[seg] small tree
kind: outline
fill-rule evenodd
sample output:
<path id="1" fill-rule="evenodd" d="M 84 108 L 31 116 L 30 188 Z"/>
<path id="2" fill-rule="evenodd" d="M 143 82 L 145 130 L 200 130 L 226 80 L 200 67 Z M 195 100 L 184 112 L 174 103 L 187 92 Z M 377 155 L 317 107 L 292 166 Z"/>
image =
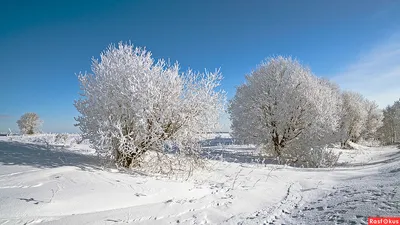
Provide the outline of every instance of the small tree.
<path id="1" fill-rule="evenodd" d="M 249 143 L 262 145 L 266 151 L 272 153 L 279 158 L 289 158 L 293 162 L 308 166 L 321 166 L 322 161 L 325 166 L 333 165 L 332 160 L 337 159 L 333 154 L 321 151 L 327 144 L 338 141 L 337 129 L 339 124 L 340 115 L 339 111 L 341 102 L 338 88 L 330 82 L 315 77 L 310 70 L 291 58 L 277 57 L 264 62 L 254 71 L 246 77 L 246 83 L 238 87 L 235 97 L 231 100 L 229 108 L 232 124 L 233 136 Z"/>
<path id="2" fill-rule="evenodd" d="M 30 113 L 26 113 L 23 115 L 21 117 L 17 122 L 19 128 L 21 133 L 24 134 L 34 134 L 38 132 L 39 131 L 39 127 L 41 126 L 43 122 L 42 122 L 37 114 L 32 112 Z"/>
<path id="3" fill-rule="evenodd" d="M 219 85 L 221 78 L 220 72 L 208 73 L 195 73 L 190 70 L 184 73 L 180 73 L 178 64 L 172 65 L 166 64 L 164 60 L 154 61 L 150 52 L 140 48 L 134 48 L 130 45 L 120 43 L 117 47 L 111 45 L 106 51 L 102 53 L 100 61 L 93 59 L 92 68 L 93 74 L 80 74 L 79 79 L 83 97 L 75 102 L 75 106 L 81 115 L 76 120 L 84 138 L 88 139 L 99 154 L 110 158 L 123 167 L 139 166 L 144 159 L 146 154 L 156 156 L 152 162 L 156 166 L 163 166 L 170 167 L 170 158 L 165 161 L 168 152 L 175 152 L 177 156 L 187 156 L 186 160 L 198 158 L 200 151 L 199 141 L 202 135 L 214 130 L 218 123 L 219 114 L 223 108 L 225 96 L 224 92 L 215 90 Z"/>

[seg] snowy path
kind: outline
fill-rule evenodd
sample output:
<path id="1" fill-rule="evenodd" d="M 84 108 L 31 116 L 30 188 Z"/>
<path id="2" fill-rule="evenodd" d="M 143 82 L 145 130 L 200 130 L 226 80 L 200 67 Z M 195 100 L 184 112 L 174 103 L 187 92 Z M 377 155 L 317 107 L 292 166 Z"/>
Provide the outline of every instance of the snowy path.
<path id="1" fill-rule="evenodd" d="M 333 187 L 330 193 L 308 202 L 294 210 L 288 215 L 280 219 L 278 223 L 292 224 L 367 224 L 367 220 L 366 216 L 400 216 L 400 165 L 399 154 L 393 154 L 388 160 L 384 160 L 380 163 L 371 163 L 370 165 L 380 166 L 376 173 L 370 173 L 349 178 L 339 183 L 340 184 Z"/>
<path id="2" fill-rule="evenodd" d="M 349 162 L 345 166 L 333 169 L 303 169 L 271 165 L 244 164 L 215 161 L 211 170 L 199 171 L 188 181 L 183 181 L 121 173 L 101 169 L 95 156 L 79 153 L 79 146 L 75 146 L 74 151 L 68 150 L 62 152 L 60 148 L 50 150 L 42 145 L 7 141 L 0 141 L 0 224 L 172 224 L 361 224 L 366 221 L 367 216 L 386 215 L 396 216 L 400 215 L 400 166 L 400 150 L 394 147 L 370 148 L 361 149 L 356 155 L 354 151 L 345 152 L 342 162 Z"/>

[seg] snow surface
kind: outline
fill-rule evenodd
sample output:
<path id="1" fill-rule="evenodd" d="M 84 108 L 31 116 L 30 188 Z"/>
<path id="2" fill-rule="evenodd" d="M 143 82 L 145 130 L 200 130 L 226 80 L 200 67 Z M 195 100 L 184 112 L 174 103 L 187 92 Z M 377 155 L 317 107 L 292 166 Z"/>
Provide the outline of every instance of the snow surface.
<path id="1" fill-rule="evenodd" d="M 86 141 L 81 142 L 78 135 L 68 135 L 65 141 L 55 141 L 55 135 L 41 135 L 20 137 L 0 137 L 0 225 L 7 224 L 366 224 L 367 216 L 400 216 L 400 151 L 396 146 L 380 147 L 367 147 L 356 145 L 354 150 L 334 149 L 342 153 L 338 167 L 331 169 L 306 169 L 270 164 L 263 164 L 253 146 L 224 145 L 208 146 L 205 154 L 210 160 L 208 169 L 196 171 L 194 175 L 187 180 L 177 179 L 173 180 L 158 176 L 147 176 L 133 173 L 121 172 L 115 169 L 103 168 Z"/>

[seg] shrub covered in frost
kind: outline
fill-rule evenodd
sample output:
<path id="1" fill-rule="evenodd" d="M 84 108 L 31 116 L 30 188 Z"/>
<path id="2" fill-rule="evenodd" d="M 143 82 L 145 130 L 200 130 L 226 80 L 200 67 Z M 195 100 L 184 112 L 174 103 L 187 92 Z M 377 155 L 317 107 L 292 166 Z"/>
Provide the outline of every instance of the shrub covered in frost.
<path id="1" fill-rule="evenodd" d="M 21 117 L 17 122 L 18 126 L 20 130 L 21 134 L 33 134 L 38 133 L 39 129 L 43 122 L 40 119 L 38 114 L 31 112 L 30 113 L 26 113 L 23 115 Z"/>
<path id="2" fill-rule="evenodd" d="M 93 60 L 92 67 L 93 74 L 80 74 L 79 79 L 82 91 L 81 98 L 74 103 L 81 115 L 76 118 L 77 125 L 83 133 L 83 137 L 88 139 L 99 154 L 109 157 L 119 165 L 126 167 L 138 166 L 144 160 L 144 156 L 151 151 L 155 158 L 151 163 L 155 165 L 171 164 L 165 160 L 165 155 L 169 152 L 167 146 L 174 146 L 176 156 L 188 156 L 184 159 L 196 159 L 199 155 L 200 147 L 198 143 L 202 135 L 214 130 L 218 122 L 219 115 L 224 103 L 224 92 L 216 90 L 222 77 L 218 71 L 214 72 L 197 73 L 190 70 L 184 73 L 180 72 L 178 64 L 171 65 L 162 60 L 155 61 L 149 52 L 143 49 L 120 43 L 116 46 L 112 45 L 102 53 L 99 60 Z"/>
<path id="3" fill-rule="evenodd" d="M 54 140 L 55 143 L 60 144 L 65 144 L 67 141 L 69 137 L 68 134 L 56 134 Z"/>

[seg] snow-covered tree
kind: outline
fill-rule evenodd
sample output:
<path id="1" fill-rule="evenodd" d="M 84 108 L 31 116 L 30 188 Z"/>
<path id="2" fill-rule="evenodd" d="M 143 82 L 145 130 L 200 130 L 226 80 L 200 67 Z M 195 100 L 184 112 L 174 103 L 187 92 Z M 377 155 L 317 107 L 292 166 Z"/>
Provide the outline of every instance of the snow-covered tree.
<path id="1" fill-rule="evenodd" d="M 396 101 L 395 101 L 393 105 L 389 106 L 386 107 L 383 111 L 383 123 L 382 127 L 380 127 L 378 131 L 380 140 L 384 143 L 387 144 L 392 144 L 398 142 L 400 138 L 400 100 Z"/>
<path id="2" fill-rule="evenodd" d="M 367 115 L 367 111 L 365 105 L 365 98 L 361 94 L 354 92 L 346 91 L 342 93 L 342 100 L 343 102 L 341 124 L 340 128 L 341 134 L 341 140 L 343 148 L 349 141 L 357 142 L 360 138 L 362 133 L 365 129 Z"/>
<path id="3" fill-rule="evenodd" d="M 246 83 L 239 86 L 235 96 L 230 103 L 229 108 L 232 124 L 233 136 L 246 142 L 261 145 L 268 152 L 272 153 L 282 161 L 285 158 L 306 166 L 322 166 L 332 165 L 337 157 L 332 153 L 324 150 L 327 144 L 339 141 L 337 131 L 340 119 L 341 98 L 337 86 L 326 80 L 320 79 L 313 75 L 309 69 L 303 66 L 296 60 L 279 56 L 262 63 L 256 70 L 246 77 Z"/>
<path id="4" fill-rule="evenodd" d="M 222 77 L 219 71 L 199 73 L 190 70 L 184 73 L 180 72 L 178 64 L 171 65 L 162 60 L 155 61 L 152 57 L 150 52 L 132 45 L 120 43 L 116 46 L 112 45 L 101 54 L 100 60 L 93 60 L 92 67 L 93 74 L 80 74 L 79 79 L 81 86 L 82 98 L 76 101 L 75 105 L 81 116 L 77 117 L 77 125 L 83 133 L 83 137 L 88 139 L 99 154 L 107 156 L 123 167 L 138 167 L 147 154 L 154 156 L 153 164 L 157 165 L 166 165 L 167 152 L 176 152 L 175 156 L 189 156 L 194 160 L 200 153 L 199 141 L 202 135 L 215 130 L 220 113 L 224 106 L 225 96 L 224 92 L 217 90 Z"/>
<path id="5" fill-rule="evenodd" d="M 364 129 L 361 134 L 361 137 L 365 140 L 375 139 L 377 136 L 377 131 L 383 124 L 383 111 L 381 110 L 376 102 L 366 99 L 364 103 L 364 105 L 366 112 L 366 117 Z"/>
<path id="6" fill-rule="evenodd" d="M 43 122 L 40 119 L 38 115 L 38 114 L 31 112 L 30 113 L 26 113 L 23 115 L 21 117 L 17 122 L 19 128 L 21 133 L 24 134 L 34 134 L 38 132 L 39 131 L 39 127 L 41 126 Z"/>
<path id="7" fill-rule="evenodd" d="M 343 147 L 347 145 L 348 141 L 357 142 L 362 139 L 367 140 L 375 138 L 378 128 L 382 126 L 382 121 L 383 117 L 382 112 L 378 107 L 376 103 L 365 98 L 359 93 L 347 91 L 342 93 L 342 98 L 343 104 L 342 111 L 341 128 L 340 126 L 341 133 L 342 145 Z"/>

